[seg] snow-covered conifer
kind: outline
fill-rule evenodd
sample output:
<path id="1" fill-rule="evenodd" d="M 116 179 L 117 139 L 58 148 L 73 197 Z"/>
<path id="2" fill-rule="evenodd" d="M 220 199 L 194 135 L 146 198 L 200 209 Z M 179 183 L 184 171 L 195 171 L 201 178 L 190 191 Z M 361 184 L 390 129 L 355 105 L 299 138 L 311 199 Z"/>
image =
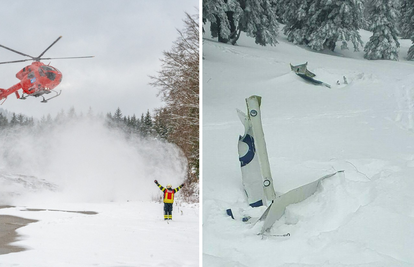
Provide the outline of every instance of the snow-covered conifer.
<path id="1" fill-rule="evenodd" d="M 363 18 L 363 4 L 361 0 L 309 0 L 303 1 L 297 0 L 291 1 L 287 0 L 283 0 L 288 6 L 284 19 L 286 23 L 284 31 L 290 41 L 297 44 L 305 44 L 315 50 L 329 49 L 333 51 L 335 49 L 337 41 L 342 41 L 341 49 L 347 49 L 347 41 L 353 42 L 355 52 L 359 50 L 359 45 L 362 45 L 362 41 L 358 31 L 361 27 Z"/>
<path id="2" fill-rule="evenodd" d="M 152 117 L 148 109 L 147 112 L 144 118 L 143 125 L 145 131 L 144 135 L 147 136 L 151 136 L 153 132 L 153 128 L 152 130 L 153 124 Z"/>
<path id="3" fill-rule="evenodd" d="M 309 7 L 313 0 L 304 0 L 306 1 L 298 0 L 280 0 L 279 3 L 280 6 L 284 6 L 285 12 L 282 20 L 286 23 L 284 28 L 284 32 L 287 36 L 288 41 L 292 42 L 295 44 L 307 44 L 307 35 L 308 27 L 307 23 L 309 11 Z"/>
<path id="4" fill-rule="evenodd" d="M 413 37 L 411 39 L 413 43 L 413 44 L 409 49 L 407 55 L 407 59 L 410 60 L 414 60 L 414 34 Z"/>
<path id="5" fill-rule="evenodd" d="M 403 0 L 401 4 L 400 13 L 401 11 L 400 22 L 399 20 L 400 28 L 400 34 L 401 38 L 408 39 L 410 39 L 414 33 L 414 0 Z"/>
<path id="6" fill-rule="evenodd" d="M 397 9 L 398 5 L 397 0 L 374 0 L 372 3 L 371 10 L 369 10 L 370 16 L 370 29 L 373 33 L 366 45 L 364 49 L 365 52 L 364 57 L 371 60 L 380 59 L 398 60 L 398 48 L 400 44 L 397 37 L 398 33 L 397 25 L 396 25 L 398 13 Z"/>
<path id="7" fill-rule="evenodd" d="M 268 44 L 272 45 L 276 45 L 278 43 L 276 37 L 278 34 L 279 23 L 277 21 L 276 11 L 274 7 L 269 0 L 242 0 L 244 1 L 239 1 L 243 10 L 239 23 L 238 34 L 240 34 L 240 31 L 246 32 L 247 35 L 254 38 L 256 43 L 264 46 Z"/>
<path id="8" fill-rule="evenodd" d="M 4 116 L 1 112 L 0 114 L 0 130 L 7 127 L 8 125 L 8 121 L 6 116 Z"/>
<path id="9" fill-rule="evenodd" d="M 365 0 L 364 3 L 363 20 L 361 28 L 368 31 L 370 30 L 370 23 L 371 25 L 370 18 L 371 16 L 369 12 L 372 8 L 373 2 L 376 0 Z"/>
<path id="10" fill-rule="evenodd" d="M 279 26 L 274 6 L 272 0 L 205 0 L 203 3 L 203 21 L 206 22 L 207 20 L 211 22 L 211 33 L 213 37 L 218 37 L 219 41 L 222 42 L 235 44 L 239 37 L 241 32 L 246 32 L 247 35 L 254 38 L 256 43 L 262 45 L 273 45 L 277 44 L 276 36 L 277 36 Z"/>
<path id="11" fill-rule="evenodd" d="M 410 38 L 413 42 L 414 44 L 414 0 L 403 0 L 401 4 L 401 14 L 400 19 L 401 37 L 404 38 Z M 408 61 L 409 60 L 414 60 L 414 45 L 412 45 L 409 49 L 407 56 Z"/>
<path id="12" fill-rule="evenodd" d="M 169 117 L 168 110 L 165 108 L 162 108 L 155 110 L 155 113 L 153 123 L 153 128 L 155 132 L 157 137 L 162 138 L 160 139 L 168 140 L 169 126 Z"/>
<path id="13" fill-rule="evenodd" d="M 205 23 L 207 20 L 211 22 L 210 30 L 211 30 L 212 37 L 217 37 L 220 42 L 226 43 L 230 41 L 232 37 L 236 34 L 236 29 L 239 15 L 241 14 L 242 10 L 238 1 L 236 0 L 203 0 L 203 22 Z"/>

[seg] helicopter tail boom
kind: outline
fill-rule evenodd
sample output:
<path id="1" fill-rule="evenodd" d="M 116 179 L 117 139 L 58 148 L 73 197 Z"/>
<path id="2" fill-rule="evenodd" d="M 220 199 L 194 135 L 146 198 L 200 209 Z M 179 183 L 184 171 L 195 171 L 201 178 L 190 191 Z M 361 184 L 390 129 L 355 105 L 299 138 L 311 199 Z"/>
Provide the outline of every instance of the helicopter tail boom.
<path id="1" fill-rule="evenodd" d="M 13 86 L 8 89 L 1 89 L 0 87 L 0 100 L 2 99 L 6 99 L 9 95 L 15 93 L 17 98 L 21 98 L 20 97 L 17 91 L 22 88 L 21 84 L 19 83 Z"/>

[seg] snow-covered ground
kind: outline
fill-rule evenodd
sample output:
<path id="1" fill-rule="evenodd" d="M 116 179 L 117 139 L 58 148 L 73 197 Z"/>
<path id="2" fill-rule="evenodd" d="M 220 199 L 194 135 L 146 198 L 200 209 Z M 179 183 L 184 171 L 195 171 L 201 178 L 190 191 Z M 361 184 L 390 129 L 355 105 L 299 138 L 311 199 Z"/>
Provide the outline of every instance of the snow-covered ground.
<path id="1" fill-rule="evenodd" d="M 0 255 L 0 266 L 31 266 L 35 267 L 76 266 L 199 266 L 199 205 L 184 203 L 180 197 L 181 192 L 177 193 L 173 213 L 173 221 L 167 223 L 163 218 L 163 204 L 156 201 L 163 194 L 154 183 L 155 178 L 163 185 L 170 183 L 176 188 L 185 180 L 185 163 L 176 146 L 161 141 L 126 138 L 120 131 L 106 127 L 104 122 L 96 118 L 79 118 L 56 124 L 45 132 L 24 128 L 13 129 L 12 132 L 3 132 L 0 138 L 0 205 L 11 205 L 12 207 L 0 209 L 0 215 L 13 215 L 38 221 L 18 229 L 19 241 L 11 244 L 28 249 L 22 252 Z"/>
<path id="2" fill-rule="evenodd" d="M 128 266 L 198 266 L 199 260 L 198 239 L 199 231 L 199 216 L 198 204 L 183 204 L 174 207 L 173 220 L 169 224 L 163 220 L 163 207 L 161 203 L 138 201 L 133 202 L 94 203 L 64 203 L 44 205 L 20 206 L 12 208 L 0 209 L 0 215 L 11 215 L 34 219 L 39 221 L 18 229 L 21 240 L 12 244 L 28 248 L 22 252 L 0 255 L 0 266 Z M 97 212 L 97 214 L 78 213 L 66 211 L 90 211 Z"/>
<path id="3" fill-rule="evenodd" d="M 242 36 L 237 46 L 222 44 L 210 39 L 207 30 L 203 44 L 203 260 L 205 267 L 218 266 L 414 266 L 414 193 L 414 62 L 405 61 L 406 52 L 411 44 L 411 40 L 401 40 L 400 61 L 370 61 L 363 59 L 363 52 L 341 51 L 339 43 L 336 51 L 319 53 L 290 43 L 281 35 L 277 47 L 262 47 L 254 44 L 254 39 Z M 285 214 L 271 229 L 271 235 L 290 233 L 290 237 L 262 237 L 257 235 L 260 227 L 234 220 L 226 215 L 225 210 L 232 207 L 254 212 L 247 206 L 241 183 L 241 174 L 237 150 L 238 136 L 243 134 L 244 129 L 237 116 L 236 108 L 246 111 L 245 98 L 256 94 L 262 97 L 262 122 L 276 191 L 283 193 L 338 170 L 345 170 L 345 175 L 324 180 L 316 194 L 301 203 L 289 206 Z M 316 74 L 315 78 L 331 85 L 331 88 L 309 84 L 291 72 L 289 64 L 295 65 L 308 62 L 308 69 Z M 361 31 L 362 38 L 366 42 L 372 33 Z M 349 83 L 344 84 L 344 75 Z"/>

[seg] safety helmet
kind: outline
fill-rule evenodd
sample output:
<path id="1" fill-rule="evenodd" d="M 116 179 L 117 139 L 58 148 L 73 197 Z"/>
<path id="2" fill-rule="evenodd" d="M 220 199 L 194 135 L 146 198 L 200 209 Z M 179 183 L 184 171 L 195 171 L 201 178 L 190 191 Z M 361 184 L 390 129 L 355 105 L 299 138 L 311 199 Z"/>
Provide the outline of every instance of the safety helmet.
<path id="1" fill-rule="evenodd" d="M 173 186 L 171 184 L 166 184 L 168 185 L 165 187 L 170 188 Z"/>

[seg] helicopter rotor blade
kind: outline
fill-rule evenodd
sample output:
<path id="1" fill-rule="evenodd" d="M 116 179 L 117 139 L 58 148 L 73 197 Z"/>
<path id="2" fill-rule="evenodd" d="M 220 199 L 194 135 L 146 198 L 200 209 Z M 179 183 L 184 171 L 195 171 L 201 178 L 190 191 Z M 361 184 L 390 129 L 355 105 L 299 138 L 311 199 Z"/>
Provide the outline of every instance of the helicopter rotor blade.
<path id="1" fill-rule="evenodd" d="M 34 59 L 38 60 L 42 59 L 41 58 L 46 52 L 47 51 L 57 42 L 63 37 L 61 36 L 60 36 L 47 48 L 36 58 Z"/>
<path id="2" fill-rule="evenodd" d="M 46 58 L 42 58 L 43 55 L 55 44 L 63 37 L 61 36 L 59 36 L 56 40 L 43 51 L 38 57 L 34 57 L 15 50 L 0 44 L 0 47 L 2 47 L 10 51 L 14 52 L 23 56 L 29 57 L 31 59 L 18 60 L 12 61 L 0 62 L 0 64 L 16 63 L 30 61 L 50 60 L 55 59 L 73 59 L 88 58 L 92 58 L 95 56 L 90 56 L 70 57 L 66 57 Z"/>
<path id="3" fill-rule="evenodd" d="M 95 56 L 81 56 L 79 57 L 65 57 L 49 58 L 40 58 L 37 60 L 45 60 L 60 59 L 73 59 L 88 58 L 92 58 Z"/>
<path id="4" fill-rule="evenodd" d="M 3 64 L 16 63 L 30 61 L 34 60 L 32 59 L 27 59 L 23 60 L 19 60 L 13 61 L 0 62 L 0 64 Z"/>
<path id="5" fill-rule="evenodd" d="M 0 47 L 2 47 L 8 50 L 16 53 L 21 55 L 29 57 L 33 59 L 37 59 L 35 57 L 28 55 L 18 51 L 12 49 L 2 45 L 0 45 Z"/>

